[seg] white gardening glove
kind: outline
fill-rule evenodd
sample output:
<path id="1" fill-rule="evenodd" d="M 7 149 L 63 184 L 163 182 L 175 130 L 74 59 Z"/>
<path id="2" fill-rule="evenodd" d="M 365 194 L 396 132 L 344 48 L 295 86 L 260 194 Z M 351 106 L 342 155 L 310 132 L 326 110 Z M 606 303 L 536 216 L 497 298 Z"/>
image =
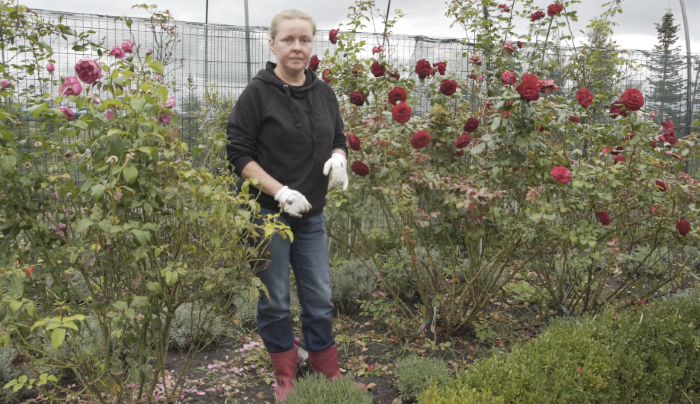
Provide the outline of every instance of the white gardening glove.
<path id="1" fill-rule="evenodd" d="M 285 186 L 275 194 L 274 199 L 279 202 L 285 212 L 294 217 L 300 218 L 302 214 L 309 211 L 312 207 L 303 194 L 295 190 L 292 190 Z"/>
<path id="2" fill-rule="evenodd" d="M 330 190 L 338 188 L 342 185 L 344 192 L 348 186 L 348 179 L 346 167 L 347 165 L 347 160 L 341 153 L 333 153 L 330 159 L 325 164 L 323 170 L 323 174 L 327 176 L 330 174 L 328 189 Z"/>

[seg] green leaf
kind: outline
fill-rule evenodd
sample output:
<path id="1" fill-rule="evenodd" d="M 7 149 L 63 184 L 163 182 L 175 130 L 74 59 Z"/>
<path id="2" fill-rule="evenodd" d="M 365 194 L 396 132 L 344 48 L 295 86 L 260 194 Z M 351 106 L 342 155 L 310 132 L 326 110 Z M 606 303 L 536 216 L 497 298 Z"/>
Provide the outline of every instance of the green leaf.
<path id="1" fill-rule="evenodd" d="M 470 150 L 470 154 L 475 156 L 478 155 L 484 151 L 486 144 L 484 143 L 479 143 L 479 144 Z"/>
<path id="2" fill-rule="evenodd" d="M 143 112 L 143 111 L 145 107 L 146 101 L 144 98 L 135 97 L 130 99 L 130 104 L 133 110 L 140 113 Z"/>
<path id="3" fill-rule="evenodd" d="M 138 176 L 138 170 L 135 166 L 131 164 L 128 164 L 123 168 L 122 173 L 123 175 L 128 184 L 131 184 L 135 182 Z"/>
<path id="4" fill-rule="evenodd" d="M 95 184 L 91 189 L 91 195 L 94 201 L 97 202 L 101 198 L 104 193 L 105 189 L 105 186 L 101 184 Z"/>
<path id="5" fill-rule="evenodd" d="M 150 240 L 151 237 L 149 232 L 144 231 L 135 229 L 133 229 L 132 232 L 141 246 L 146 246 Z"/>
<path id="6" fill-rule="evenodd" d="M 65 338 L 66 332 L 64 329 L 58 328 L 53 331 L 51 336 L 51 340 L 52 344 L 55 349 L 58 349 L 63 342 Z"/>
<path id="7" fill-rule="evenodd" d="M 84 232 L 86 230 L 93 224 L 94 224 L 94 221 L 88 218 L 82 218 L 78 223 L 75 230 L 78 233 Z"/>
<path id="8" fill-rule="evenodd" d="M 125 149 L 124 143 L 121 137 L 117 135 L 113 135 L 108 139 L 110 154 L 111 154 L 121 159 L 124 155 Z"/>
<path id="9" fill-rule="evenodd" d="M 9 172 L 13 172 L 16 164 L 16 158 L 14 155 L 10 154 L 4 154 L 0 159 L 0 166 L 4 171 Z"/>
<path id="10" fill-rule="evenodd" d="M 168 91 L 166 87 L 164 86 L 159 86 L 158 88 L 159 94 L 159 98 L 161 102 L 166 102 L 168 97 Z"/>
<path id="11" fill-rule="evenodd" d="M 149 65 L 152 69 L 156 71 L 157 73 L 162 74 L 164 73 L 164 66 L 162 63 L 162 62 L 155 60 L 157 61 L 152 61 Z"/>
<path id="12" fill-rule="evenodd" d="M 88 124 L 85 122 L 81 120 L 79 120 L 71 122 L 72 125 L 84 130 L 88 130 L 89 128 Z"/>

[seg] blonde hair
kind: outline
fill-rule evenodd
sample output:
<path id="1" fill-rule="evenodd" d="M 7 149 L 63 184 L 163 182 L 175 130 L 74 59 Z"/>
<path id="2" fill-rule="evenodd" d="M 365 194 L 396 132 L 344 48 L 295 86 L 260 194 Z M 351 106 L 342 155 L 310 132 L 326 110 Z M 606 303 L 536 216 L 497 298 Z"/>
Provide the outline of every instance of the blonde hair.
<path id="1" fill-rule="evenodd" d="M 275 39 L 278 29 L 279 23 L 283 20 L 288 20 L 299 19 L 308 21 L 311 24 L 313 36 L 316 34 L 316 24 L 314 19 L 308 14 L 299 10 L 295 9 L 288 9 L 280 12 L 274 16 L 271 22 L 269 30 L 270 37 L 273 41 Z"/>

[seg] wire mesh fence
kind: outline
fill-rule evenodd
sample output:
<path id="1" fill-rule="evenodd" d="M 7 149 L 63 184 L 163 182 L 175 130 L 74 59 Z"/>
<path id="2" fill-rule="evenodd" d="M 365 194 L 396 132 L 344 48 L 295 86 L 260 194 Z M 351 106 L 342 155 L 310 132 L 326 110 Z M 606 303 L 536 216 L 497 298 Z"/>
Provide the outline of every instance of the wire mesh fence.
<path id="1" fill-rule="evenodd" d="M 201 133 L 196 113 L 201 110 L 205 91 L 213 86 L 220 92 L 230 94 L 235 100 L 253 75 L 275 56 L 268 49 L 268 27 L 251 27 L 171 21 L 171 26 L 176 26 L 177 37 L 170 55 L 172 62 L 167 65 L 166 79 L 175 91 L 183 140 L 192 145 Z M 647 97 L 647 109 L 661 109 L 662 116 L 671 116 L 675 122 L 678 134 L 684 135 L 700 128 L 686 126 L 686 119 L 689 113 L 693 120 L 700 118 L 700 100 L 697 94 L 699 76 L 692 77 L 690 111 L 685 94 L 687 75 L 685 68 L 677 69 L 678 63 L 659 62 L 658 56 L 649 51 L 633 50 L 618 50 L 618 56 L 627 59 L 633 67 L 624 73 L 620 88 L 636 87 L 646 94 L 655 93 L 659 96 Z M 465 80 L 474 69 L 468 57 L 477 52 L 473 46 L 458 39 L 403 35 L 392 35 L 386 44 L 380 34 L 359 33 L 357 39 L 365 41 L 364 56 L 370 57 L 374 45 L 385 45 L 385 55 L 394 65 L 403 66 L 402 77 L 413 75 L 412 68 L 417 60 L 446 61 L 451 74 Z M 33 9 L 43 21 L 64 24 L 79 32 L 89 32 L 93 42 L 100 43 L 107 48 L 121 44 L 124 39 L 131 39 L 137 44 L 139 53 L 145 55 L 146 50 L 160 45 L 150 19 L 132 17 L 129 26 L 124 18 Z M 57 75 L 74 75 L 74 64 L 81 57 L 97 57 L 95 50 L 75 52 L 70 42 L 59 37 L 50 44 L 55 53 Z M 670 70 L 667 75 L 681 84 L 682 90 L 667 95 L 659 90 L 659 85 L 653 83 L 658 74 L 659 63 Z M 551 48 L 546 51 L 545 59 L 559 62 L 560 66 L 570 65 L 578 50 L 563 48 Z M 328 40 L 329 31 L 321 30 L 316 33 L 313 53 L 322 58 L 335 47 Z M 554 71 L 550 75 L 557 78 L 561 97 L 573 98 L 576 83 L 566 80 L 562 72 Z M 700 54 L 690 57 L 695 72 L 700 71 Z M 700 170 L 700 162 L 689 162 L 691 173 Z M 686 60 L 685 55 L 672 56 L 684 68 Z"/>

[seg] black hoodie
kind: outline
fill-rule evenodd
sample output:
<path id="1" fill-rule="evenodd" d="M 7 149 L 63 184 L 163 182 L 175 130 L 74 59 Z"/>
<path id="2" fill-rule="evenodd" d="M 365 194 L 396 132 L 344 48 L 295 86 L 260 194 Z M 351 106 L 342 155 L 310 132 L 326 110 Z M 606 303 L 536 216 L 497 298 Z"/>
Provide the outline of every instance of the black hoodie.
<path id="1" fill-rule="evenodd" d="M 240 177 L 243 169 L 249 162 L 255 161 L 271 176 L 282 184 L 303 194 L 313 207 L 305 215 L 321 213 L 326 203 L 328 177 L 323 175 L 323 167 L 334 149 L 344 149 L 347 155 L 346 137 L 343 132 L 344 127 L 335 94 L 330 86 L 318 78 L 312 70 L 306 69 L 306 83 L 299 87 L 287 85 L 274 74 L 275 63 L 268 62 L 266 69 L 261 69 L 241 94 L 228 117 L 227 133 L 229 142 L 227 146 L 228 161 L 233 165 L 235 173 Z M 261 192 L 258 201 L 263 208 L 279 210 L 278 203 L 274 198 Z"/>

